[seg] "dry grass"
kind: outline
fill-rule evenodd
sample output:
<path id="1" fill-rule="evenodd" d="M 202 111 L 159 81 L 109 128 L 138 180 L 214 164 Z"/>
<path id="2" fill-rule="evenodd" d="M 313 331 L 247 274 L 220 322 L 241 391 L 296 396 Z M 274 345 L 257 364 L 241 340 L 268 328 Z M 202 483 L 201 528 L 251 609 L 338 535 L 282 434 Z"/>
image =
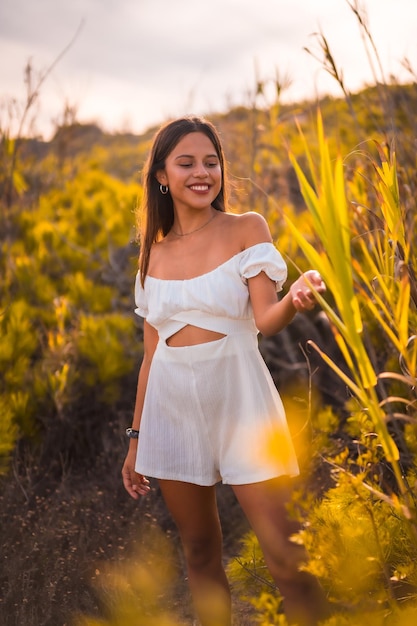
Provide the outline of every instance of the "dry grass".
<path id="1" fill-rule="evenodd" d="M 133 379 L 125 381 L 125 389 L 130 390 L 119 404 L 111 409 L 96 406 L 91 399 L 90 410 L 85 401 L 73 407 L 70 421 L 50 420 L 39 451 L 35 454 L 32 442 L 26 451 L 19 446 L 10 474 L 0 482 L 0 626 L 73 626 L 77 616 L 84 615 L 105 619 L 111 607 L 112 599 L 103 574 L 110 567 L 120 569 L 144 548 L 149 548 L 149 538 L 155 528 L 160 528 L 174 548 L 174 578 L 168 589 L 164 590 L 161 600 L 185 626 L 193 624 L 193 613 L 176 530 L 154 482 L 150 495 L 138 503 L 129 498 L 123 488 L 120 473 L 126 449 L 124 426 L 129 423 L 135 386 Z M 239 554 L 241 537 L 249 528 L 230 487 L 218 485 L 218 501 L 224 536 L 225 562 Z M 248 626 L 254 623 L 253 608 L 240 600 L 232 590 L 237 626 Z M 268 343 L 264 344 L 265 357 L 274 373 L 283 371 L 280 363 L 274 365 L 274 351 Z"/>
<path id="2" fill-rule="evenodd" d="M 124 453 L 124 442 L 115 438 L 119 448 L 110 455 L 100 455 L 94 468 L 78 473 L 71 471 L 57 481 L 26 461 L 26 466 L 3 481 L 0 499 L 0 555 L 2 566 L 0 577 L 0 623 L 4 626 L 70 626 L 77 615 L 88 615 L 104 619 L 112 599 L 106 596 L 103 574 L 110 565 L 119 568 L 148 544 L 153 528 L 160 527 L 173 546 L 175 579 L 170 588 L 163 593 L 161 601 L 185 624 L 193 624 L 193 618 L 188 590 L 183 568 L 177 535 L 155 484 L 150 495 L 138 504 L 127 496 L 121 484 L 120 469 Z M 237 553 L 239 536 L 248 527 L 230 489 L 219 486 L 219 506 L 224 527 L 225 551 L 227 557 Z M 240 626 L 244 626 L 246 618 L 250 619 L 251 610 L 236 598 L 235 602 Z"/>

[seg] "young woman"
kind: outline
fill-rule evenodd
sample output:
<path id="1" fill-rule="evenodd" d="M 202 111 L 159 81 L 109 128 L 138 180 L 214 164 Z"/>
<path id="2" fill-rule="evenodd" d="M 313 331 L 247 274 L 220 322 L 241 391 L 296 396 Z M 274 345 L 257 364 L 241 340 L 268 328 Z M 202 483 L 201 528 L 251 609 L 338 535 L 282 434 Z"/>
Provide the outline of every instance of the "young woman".
<path id="1" fill-rule="evenodd" d="M 291 478 L 299 473 L 281 401 L 257 347 L 257 334 L 275 335 L 291 321 L 297 311 L 310 310 L 316 302 L 304 275 L 297 279 L 280 301 L 276 296 L 287 276 L 286 264 L 274 245 L 265 219 L 254 212 L 238 215 L 227 212 L 225 160 L 218 134 L 210 122 L 197 118 L 181 118 L 162 127 L 155 138 L 144 174 L 144 207 L 146 219 L 135 291 L 137 313 L 144 318 L 144 355 L 139 376 L 135 408 L 128 453 L 122 471 L 125 488 L 134 499 L 149 492 L 148 476 L 155 477 L 179 531 L 185 555 L 190 587 L 200 623 L 204 626 L 231 626 L 230 594 L 222 560 L 222 540 L 214 487 L 219 480 L 231 485 L 261 545 L 269 569 L 283 597 L 286 614 L 291 622 L 310 626 L 324 616 L 326 604 L 317 580 L 298 570 L 304 554 L 288 537 L 298 528 L 288 517 L 285 506 L 290 496 Z M 278 431 L 283 453 L 272 460 L 264 453 L 267 439 Z M 310 270 L 307 281 L 319 291 L 326 289 L 318 273 Z"/>

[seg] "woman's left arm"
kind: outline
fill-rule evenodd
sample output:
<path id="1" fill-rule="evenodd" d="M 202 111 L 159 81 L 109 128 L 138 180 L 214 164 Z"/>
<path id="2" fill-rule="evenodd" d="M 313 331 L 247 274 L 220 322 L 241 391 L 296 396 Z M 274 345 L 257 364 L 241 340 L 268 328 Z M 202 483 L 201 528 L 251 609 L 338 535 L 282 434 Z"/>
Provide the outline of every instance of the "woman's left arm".
<path id="1" fill-rule="evenodd" d="M 268 336 L 276 334 L 291 322 L 297 311 L 302 312 L 313 309 L 316 303 L 315 297 L 308 283 L 312 285 L 317 292 L 324 292 L 326 287 L 319 273 L 313 269 L 301 275 L 291 286 L 288 293 L 278 302 L 275 284 L 264 272 L 248 279 L 249 292 L 254 314 L 255 322 L 258 329 L 263 335 Z M 241 233 L 244 243 L 243 247 L 247 248 L 261 242 L 272 242 L 271 236 L 267 222 L 263 217 L 255 213 L 243 214 L 240 221 Z"/>
<path id="2" fill-rule="evenodd" d="M 249 292 L 257 328 L 265 336 L 270 336 L 279 332 L 290 323 L 297 311 L 301 312 L 313 309 L 316 303 L 315 297 L 306 280 L 320 293 L 325 291 L 326 287 L 319 273 L 314 270 L 310 270 L 298 278 L 291 286 L 288 293 L 278 301 L 274 282 L 263 272 L 248 280 Z"/>

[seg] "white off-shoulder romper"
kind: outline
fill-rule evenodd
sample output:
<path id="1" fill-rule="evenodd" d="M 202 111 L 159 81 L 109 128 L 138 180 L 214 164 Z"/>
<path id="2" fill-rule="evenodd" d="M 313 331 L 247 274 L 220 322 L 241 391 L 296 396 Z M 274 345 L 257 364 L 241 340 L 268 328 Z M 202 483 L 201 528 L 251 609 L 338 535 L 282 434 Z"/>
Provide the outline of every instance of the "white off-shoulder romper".
<path id="1" fill-rule="evenodd" d="M 183 280 L 163 280 L 147 275 L 143 289 L 138 274 L 135 287 L 136 312 L 158 330 L 159 340 L 151 364 L 142 414 L 136 464 L 136 471 L 150 477 L 183 481 L 201 485 L 213 485 L 219 481 L 237 485 L 257 482 L 283 475 L 296 476 L 299 472 L 297 461 L 280 397 L 258 348 L 257 334 L 246 280 L 264 271 L 275 283 L 278 292 L 287 276 L 287 269 L 283 258 L 272 243 L 259 243 L 237 254 L 213 270 L 197 277 Z M 226 337 L 210 342 L 191 346 L 169 347 L 165 340 L 188 324 L 222 333 Z M 277 444 L 272 454 L 267 445 L 272 440 Z"/>

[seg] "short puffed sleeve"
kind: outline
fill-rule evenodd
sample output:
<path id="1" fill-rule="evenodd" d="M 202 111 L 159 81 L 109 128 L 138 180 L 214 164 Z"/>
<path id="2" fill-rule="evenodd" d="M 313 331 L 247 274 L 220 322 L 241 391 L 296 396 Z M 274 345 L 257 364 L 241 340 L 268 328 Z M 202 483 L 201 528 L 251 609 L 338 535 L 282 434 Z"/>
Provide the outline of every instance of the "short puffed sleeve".
<path id="1" fill-rule="evenodd" d="M 148 314 L 148 307 L 145 289 L 142 286 L 140 278 L 140 272 L 137 272 L 135 284 L 135 305 L 136 303 L 135 313 L 141 317 L 146 318 Z"/>
<path id="2" fill-rule="evenodd" d="M 273 243 L 265 242 L 251 246 L 242 252 L 240 260 L 240 272 L 245 284 L 248 279 L 258 275 L 261 271 L 265 272 L 268 277 L 275 282 L 276 290 L 280 291 L 287 277 L 287 266 L 281 254 L 275 247 Z"/>

